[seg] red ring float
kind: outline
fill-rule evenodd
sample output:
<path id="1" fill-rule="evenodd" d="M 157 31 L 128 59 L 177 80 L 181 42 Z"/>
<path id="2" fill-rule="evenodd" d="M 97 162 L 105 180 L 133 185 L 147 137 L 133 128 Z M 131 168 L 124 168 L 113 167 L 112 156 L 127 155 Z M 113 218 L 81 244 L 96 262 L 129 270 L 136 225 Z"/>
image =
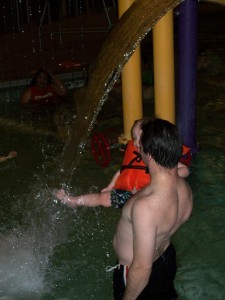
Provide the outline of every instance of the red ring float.
<path id="1" fill-rule="evenodd" d="M 107 167 L 109 164 L 111 160 L 111 156 L 109 144 L 107 140 L 103 134 L 101 133 L 93 135 L 91 143 L 91 147 L 93 155 L 95 160 L 99 165 L 103 167 Z"/>

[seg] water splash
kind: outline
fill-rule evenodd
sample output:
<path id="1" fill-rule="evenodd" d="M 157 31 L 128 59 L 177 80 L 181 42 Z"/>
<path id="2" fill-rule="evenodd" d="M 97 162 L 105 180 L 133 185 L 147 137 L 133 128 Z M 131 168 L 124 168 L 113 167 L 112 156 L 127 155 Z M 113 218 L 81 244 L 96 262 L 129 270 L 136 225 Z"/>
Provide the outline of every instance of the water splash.
<path id="1" fill-rule="evenodd" d="M 13 228 L 10 230 L 5 230 L 0 236 L 0 244 L 1 242 L 0 255 L 1 259 L 0 266 L 0 296 L 10 297 L 6 299 L 39 299 L 54 286 L 50 279 L 46 280 L 46 274 L 50 268 L 50 261 L 51 257 L 54 253 L 56 246 L 66 239 L 66 231 L 63 225 L 63 219 L 62 215 L 52 203 L 50 199 L 50 195 L 48 190 L 43 190 L 36 193 L 34 192 L 26 197 L 26 201 L 34 202 L 30 209 L 24 212 L 22 202 L 16 205 L 23 213 L 23 220 Z"/>
<path id="2" fill-rule="evenodd" d="M 46 289 L 44 274 L 48 266 L 48 261 L 49 253 L 51 253 L 53 244 L 52 243 L 49 250 L 48 241 L 48 235 L 42 236 L 41 239 L 34 235 L 33 229 L 24 231 L 18 227 L 11 232 L 5 234 L 0 237 L 1 249 L 1 267 L 0 276 L 1 290 L 0 295 L 14 296 L 23 295 L 32 296 L 44 293 Z"/>

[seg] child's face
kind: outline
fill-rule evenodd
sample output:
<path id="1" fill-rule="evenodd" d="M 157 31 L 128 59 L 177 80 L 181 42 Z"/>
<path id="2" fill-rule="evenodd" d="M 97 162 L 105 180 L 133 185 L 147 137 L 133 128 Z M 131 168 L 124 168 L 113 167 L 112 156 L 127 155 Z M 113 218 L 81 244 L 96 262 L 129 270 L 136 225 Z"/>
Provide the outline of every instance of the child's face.
<path id="1" fill-rule="evenodd" d="M 41 88 L 45 88 L 47 85 L 47 74 L 45 72 L 41 72 L 36 78 L 36 86 Z"/>
<path id="2" fill-rule="evenodd" d="M 142 132 L 141 127 L 140 129 L 141 122 L 137 122 L 137 123 L 134 127 L 132 133 L 132 138 L 134 142 L 134 146 L 138 148 L 139 150 L 140 146 L 140 140 Z"/>

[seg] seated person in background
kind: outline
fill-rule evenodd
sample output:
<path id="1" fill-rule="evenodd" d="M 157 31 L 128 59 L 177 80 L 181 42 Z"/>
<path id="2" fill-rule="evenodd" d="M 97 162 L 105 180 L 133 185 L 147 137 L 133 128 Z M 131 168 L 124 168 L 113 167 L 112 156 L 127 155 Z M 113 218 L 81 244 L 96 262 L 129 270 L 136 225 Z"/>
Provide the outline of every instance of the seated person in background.
<path id="1" fill-rule="evenodd" d="M 28 107 L 41 106 L 56 104 L 59 102 L 59 97 L 62 97 L 66 95 L 67 91 L 65 84 L 56 76 L 51 73 L 51 72 L 44 69 L 39 69 L 34 76 L 29 85 L 22 94 L 21 99 L 21 104 Z"/>
<path id="2" fill-rule="evenodd" d="M 0 163 L 3 162 L 4 162 L 17 156 L 17 152 L 16 151 L 13 151 L 9 152 L 7 156 L 0 156 Z"/>
<path id="3" fill-rule="evenodd" d="M 121 169 L 116 172 L 111 181 L 107 187 L 101 190 L 101 193 L 95 193 L 77 196 L 76 197 L 69 195 L 62 189 L 57 191 L 55 195 L 57 199 L 61 201 L 67 205 L 71 207 L 82 206 L 94 207 L 99 206 L 121 208 L 128 199 L 139 190 L 145 186 L 150 182 L 150 176 L 146 167 L 140 155 L 140 144 L 139 144 L 142 132 L 141 128 L 144 124 L 150 120 L 150 118 L 146 118 L 135 121 L 131 130 L 132 140 L 128 141 L 125 151 Z M 183 163 L 179 163 L 179 168 L 178 173 L 180 177 L 187 177 L 189 174 L 189 170 Z"/>

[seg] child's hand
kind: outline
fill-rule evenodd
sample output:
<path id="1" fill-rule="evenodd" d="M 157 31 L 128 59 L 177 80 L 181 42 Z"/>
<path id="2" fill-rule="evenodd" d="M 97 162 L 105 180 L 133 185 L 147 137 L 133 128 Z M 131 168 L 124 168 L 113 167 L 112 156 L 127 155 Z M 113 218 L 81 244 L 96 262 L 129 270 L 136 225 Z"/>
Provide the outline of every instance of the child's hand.
<path id="1" fill-rule="evenodd" d="M 62 201 L 65 202 L 65 198 L 67 198 L 67 195 L 64 189 L 59 189 L 61 190 L 57 190 L 55 193 L 55 195 L 57 199 Z"/>

